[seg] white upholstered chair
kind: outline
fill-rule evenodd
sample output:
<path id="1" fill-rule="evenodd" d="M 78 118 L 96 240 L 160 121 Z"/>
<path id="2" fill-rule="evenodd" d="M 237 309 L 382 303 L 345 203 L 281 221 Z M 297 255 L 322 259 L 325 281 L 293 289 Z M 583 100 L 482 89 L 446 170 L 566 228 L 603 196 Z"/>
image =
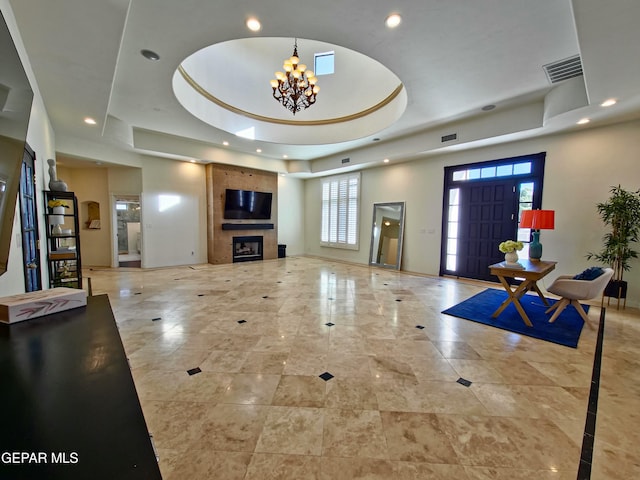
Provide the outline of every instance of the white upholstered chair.
<path id="1" fill-rule="evenodd" d="M 547 292 L 563 297 L 544 312 L 549 313 L 555 310 L 549 321 L 550 323 L 554 322 L 564 309 L 570 304 L 574 306 L 579 314 L 590 327 L 593 328 L 590 322 L 587 314 L 579 303 L 580 300 L 586 301 L 597 297 L 601 295 L 614 273 L 613 269 L 609 268 L 604 268 L 601 275 L 592 280 L 580 280 L 568 275 L 559 276 L 547 289 Z"/>

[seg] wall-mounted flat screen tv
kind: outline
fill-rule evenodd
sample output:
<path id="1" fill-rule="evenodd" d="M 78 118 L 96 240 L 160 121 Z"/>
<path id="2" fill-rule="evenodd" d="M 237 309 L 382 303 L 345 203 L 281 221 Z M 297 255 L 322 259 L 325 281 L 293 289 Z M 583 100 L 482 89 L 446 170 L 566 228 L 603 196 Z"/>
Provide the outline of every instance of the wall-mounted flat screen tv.
<path id="1" fill-rule="evenodd" d="M 272 193 L 243 190 L 226 189 L 224 209 L 224 219 L 254 219 L 267 220 L 271 218 Z"/>

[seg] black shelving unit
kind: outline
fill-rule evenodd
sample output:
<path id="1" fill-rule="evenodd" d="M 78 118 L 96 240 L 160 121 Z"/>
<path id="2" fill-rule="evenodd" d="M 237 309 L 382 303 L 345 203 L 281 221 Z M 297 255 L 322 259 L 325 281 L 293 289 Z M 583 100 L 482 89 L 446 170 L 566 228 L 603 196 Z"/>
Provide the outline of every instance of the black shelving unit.
<path id="1" fill-rule="evenodd" d="M 46 214 L 47 261 L 49 274 L 49 288 L 57 287 L 82 288 L 81 252 L 80 247 L 78 205 L 76 195 L 72 192 L 44 191 Z M 62 213 L 55 213 L 49 202 L 62 201 L 66 206 Z"/>

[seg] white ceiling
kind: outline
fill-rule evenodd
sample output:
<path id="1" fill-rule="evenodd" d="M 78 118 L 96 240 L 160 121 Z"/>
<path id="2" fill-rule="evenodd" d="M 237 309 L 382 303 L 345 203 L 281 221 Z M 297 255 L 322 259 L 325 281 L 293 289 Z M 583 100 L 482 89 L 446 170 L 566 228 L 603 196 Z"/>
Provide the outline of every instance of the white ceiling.
<path id="1" fill-rule="evenodd" d="M 590 117 L 592 126 L 640 117 L 640 64 L 638 60 L 640 4 L 637 0 L 485 0 L 477 3 L 466 0 L 365 0 L 309 2 L 205 0 L 10 0 L 37 82 L 54 129 L 59 154 L 109 162 L 113 147 L 171 158 L 194 158 L 205 161 L 252 158 L 272 170 L 284 170 L 304 176 L 334 172 L 343 167 L 340 158 L 351 157 L 351 165 L 364 166 L 390 158 L 393 163 L 448 149 L 458 149 L 575 129 L 578 118 Z M 207 46 L 238 39 L 258 37 L 291 39 L 288 47 L 268 49 L 259 65 L 273 65 L 267 73 L 255 68 L 252 89 L 265 88 L 265 98 L 271 99 L 270 79 L 291 51 L 293 38 L 329 43 L 357 52 L 384 65 L 401 80 L 408 99 L 406 109 L 393 124 L 355 140 L 302 144 L 294 139 L 300 126 L 291 126 L 290 142 L 247 141 L 206 123 L 187 112 L 173 94 L 172 80 L 178 66 L 187 57 Z M 582 57 L 584 75 L 552 86 L 542 66 L 578 54 Z M 358 78 L 339 79 L 347 97 L 331 96 L 323 90 L 320 76 L 318 102 L 337 105 L 367 96 L 369 89 L 358 90 Z M 235 87 L 234 73 L 248 71 L 237 64 L 247 59 L 238 54 L 223 65 L 212 66 L 212 72 Z M 390 12 L 400 12 L 404 21 L 392 31 L 383 22 Z M 244 24 L 250 15 L 260 19 L 263 30 L 252 34 Z M 144 48 L 159 53 L 160 61 L 150 62 L 139 53 Z M 605 109 L 598 105 L 607 98 L 617 98 L 617 105 Z M 441 135 L 457 133 L 459 139 L 442 144 Z M 92 128 L 81 121 L 89 115 L 99 123 Z M 496 109 L 483 113 L 482 106 L 493 104 Z M 312 114 L 313 107 L 292 119 Z"/>
<path id="2" fill-rule="evenodd" d="M 294 114 L 272 98 L 272 89 L 268 81 L 275 77 L 273 70 L 283 70 L 283 54 L 278 58 L 277 53 L 287 52 L 288 59 L 293 52 L 292 38 L 279 37 L 255 37 L 228 41 L 215 44 L 195 52 L 181 63 L 181 69 L 174 74 L 173 91 L 179 102 L 192 114 L 206 123 L 228 132 L 237 132 L 251 129 L 255 139 L 273 143 L 303 145 L 333 144 L 362 138 L 375 133 L 395 123 L 405 111 L 407 100 L 406 91 L 398 77 L 380 63 L 364 55 L 333 44 L 297 38 L 297 52 L 303 64 L 308 61 L 310 71 L 314 70 L 314 53 L 334 52 L 336 74 L 318 76 L 322 94 L 312 107 Z M 354 77 L 358 79 L 359 95 L 354 95 L 350 85 Z M 221 66 L 232 65 L 233 76 L 221 73 Z"/>

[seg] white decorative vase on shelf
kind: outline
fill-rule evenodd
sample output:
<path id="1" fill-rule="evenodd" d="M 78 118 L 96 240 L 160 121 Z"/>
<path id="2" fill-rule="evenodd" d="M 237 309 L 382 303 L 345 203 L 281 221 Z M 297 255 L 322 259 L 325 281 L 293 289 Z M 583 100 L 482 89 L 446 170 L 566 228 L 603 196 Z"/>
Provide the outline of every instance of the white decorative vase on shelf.
<path id="1" fill-rule="evenodd" d="M 518 263 L 518 259 L 519 259 L 517 252 L 513 251 L 515 252 L 509 252 L 505 253 L 505 262 L 508 264 L 514 264 Z"/>
<path id="2" fill-rule="evenodd" d="M 65 213 L 65 207 L 59 206 L 58 207 L 54 207 L 52 208 L 53 212 L 53 214 L 60 215 L 64 215 Z"/>

